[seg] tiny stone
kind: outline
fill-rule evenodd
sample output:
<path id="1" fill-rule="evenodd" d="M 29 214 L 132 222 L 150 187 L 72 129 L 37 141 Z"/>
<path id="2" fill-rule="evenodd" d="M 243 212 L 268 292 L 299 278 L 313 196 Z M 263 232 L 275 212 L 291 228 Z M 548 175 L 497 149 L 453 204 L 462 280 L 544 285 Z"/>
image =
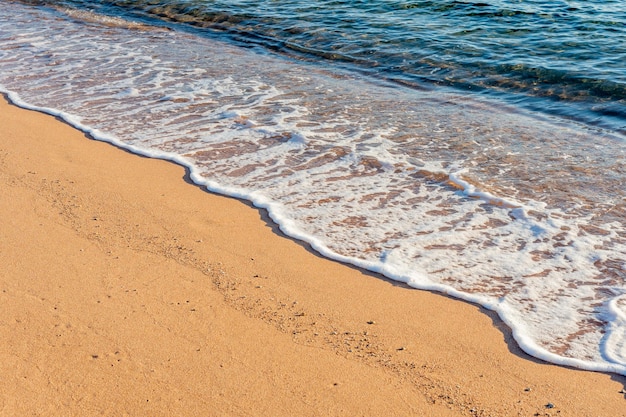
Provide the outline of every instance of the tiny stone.
<path id="1" fill-rule="evenodd" d="M 369 325 L 375 324 L 375 321 L 371 320 L 366 322 L 368 323 L 366 324 L 371 324 Z"/>
<path id="2" fill-rule="evenodd" d="M 549 403 L 545 405 L 546 408 L 551 409 L 555 407 L 554 404 L 550 403 Z"/>
<path id="3" fill-rule="evenodd" d="M 530 392 L 533 390 L 529 387 L 528 387 L 523 390 L 526 392 Z"/>

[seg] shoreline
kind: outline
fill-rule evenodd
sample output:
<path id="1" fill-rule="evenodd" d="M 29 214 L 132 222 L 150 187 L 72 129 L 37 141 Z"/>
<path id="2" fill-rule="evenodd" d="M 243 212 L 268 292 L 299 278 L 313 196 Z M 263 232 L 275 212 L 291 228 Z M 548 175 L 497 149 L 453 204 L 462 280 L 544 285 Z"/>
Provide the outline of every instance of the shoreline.
<path id="1" fill-rule="evenodd" d="M 262 210 L 230 197 L 214 195 L 189 182 L 185 169 L 170 162 L 142 157 L 92 138 L 51 116 L 10 105 L 4 95 L 0 104 L 0 174 L 3 196 L 0 200 L 0 261 L 7 270 L 0 280 L 1 302 L 7 307 L 0 331 L 4 381 L 0 382 L 0 415 L 89 415 L 99 413 L 122 415 L 385 415 L 497 416 L 527 415 L 626 416 L 626 377 L 571 369 L 546 363 L 526 355 L 516 346 L 507 327 L 490 311 L 446 296 L 413 289 L 362 270 L 319 257 L 304 245 L 282 235 Z"/>

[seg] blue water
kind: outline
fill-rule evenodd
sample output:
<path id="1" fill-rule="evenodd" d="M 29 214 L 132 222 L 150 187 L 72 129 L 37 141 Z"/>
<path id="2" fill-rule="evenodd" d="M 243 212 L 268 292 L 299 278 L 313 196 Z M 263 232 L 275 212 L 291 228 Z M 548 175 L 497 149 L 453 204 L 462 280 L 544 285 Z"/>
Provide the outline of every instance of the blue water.
<path id="1" fill-rule="evenodd" d="M 418 288 L 438 291 L 492 308 L 512 328 L 515 339 L 527 353 L 555 363 L 626 375 L 626 41 L 626 16 L 618 2 L 485 1 L 355 1 L 89 1 L 4 1 L 0 10 L 0 89 L 19 105 L 57 115 L 90 135 L 147 156 L 169 159 L 189 168 L 192 180 L 214 192 L 244 198 L 265 209 L 286 234 L 306 242 L 324 256 L 357 265 Z"/>
<path id="2" fill-rule="evenodd" d="M 383 78 L 418 86 L 424 82 L 436 85 L 448 85 L 489 95 L 496 95 L 516 104 L 624 132 L 626 127 L 626 12 L 621 1 L 552 1 L 530 0 L 502 1 L 402 1 L 398 0 L 358 1 L 218 1 L 195 0 L 161 1 L 157 0 L 101 1 L 45 1 L 45 4 L 69 4 L 109 14 L 158 19 L 216 31 L 249 45 L 256 44 L 285 54 L 299 54 L 311 59 L 332 61 L 350 65 Z"/>

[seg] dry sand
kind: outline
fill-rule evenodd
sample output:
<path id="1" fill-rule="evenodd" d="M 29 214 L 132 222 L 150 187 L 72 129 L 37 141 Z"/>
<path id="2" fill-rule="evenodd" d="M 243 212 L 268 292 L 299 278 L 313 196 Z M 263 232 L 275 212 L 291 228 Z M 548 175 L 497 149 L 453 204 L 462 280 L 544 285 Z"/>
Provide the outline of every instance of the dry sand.
<path id="1" fill-rule="evenodd" d="M 212 195 L 188 182 L 184 169 L 171 163 L 143 158 L 92 139 L 49 116 L 11 106 L 2 98 L 0 110 L 0 416 L 245 416 L 468 416 L 626 416 L 625 377 L 562 368 L 537 361 L 518 351 L 507 328 L 492 314 L 476 306 L 431 293 L 410 289 L 366 272 L 320 258 L 303 245 L 282 236 L 263 213 L 238 200 Z"/>

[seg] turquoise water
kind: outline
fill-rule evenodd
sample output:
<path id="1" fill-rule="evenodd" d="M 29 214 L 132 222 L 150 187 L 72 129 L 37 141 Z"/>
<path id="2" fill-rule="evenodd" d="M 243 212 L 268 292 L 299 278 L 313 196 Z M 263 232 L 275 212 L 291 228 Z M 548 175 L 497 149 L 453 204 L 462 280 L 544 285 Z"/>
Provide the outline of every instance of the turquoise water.
<path id="1" fill-rule="evenodd" d="M 107 2 L 53 1 L 49 2 L 4 2 L 0 12 L 0 87 L 16 104 L 54 114 L 95 137 L 147 156 L 169 159 L 189 168 L 192 180 L 215 192 L 246 199 L 263 208 L 287 235 L 300 239 L 325 256 L 375 271 L 414 287 L 438 291 L 482 305 L 497 312 L 512 329 L 517 342 L 527 353 L 555 363 L 626 375 L 626 139 L 624 135 L 624 16 L 616 2 L 300 2 Z"/>
<path id="2" fill-rule="evenodd" d="M 417 86 L 423 83 L 451 86 L 506 98 L 509 102 L 624 132 L 626 127 L 626 12 L 621 1 L 547 1 L 539 0 L 495 1 L 404 1 L 400 0 L 356 1 L 273 1 L 141 0 L 91 1 L 69 0 L 65 1 L 46 1 L 45 4 L 67 4 L 109 14 L 157 19 L 216 31 L 249 45 L 254 44 L 282 53 L 303 55 L 311 59 L 332 61 L 350 65 L 377 76 Z"/>

